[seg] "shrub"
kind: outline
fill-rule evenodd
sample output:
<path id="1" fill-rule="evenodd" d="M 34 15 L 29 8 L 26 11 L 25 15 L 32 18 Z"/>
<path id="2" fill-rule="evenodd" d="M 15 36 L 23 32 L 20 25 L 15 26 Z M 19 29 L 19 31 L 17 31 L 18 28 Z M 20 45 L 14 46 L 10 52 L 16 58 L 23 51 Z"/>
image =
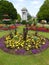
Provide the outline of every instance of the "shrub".
<path id="1" fill-rule="evenodd" d="M 24 20 L 20 23 L 22 24 L 26 24 L 27 23 L 26 20 Z"/>

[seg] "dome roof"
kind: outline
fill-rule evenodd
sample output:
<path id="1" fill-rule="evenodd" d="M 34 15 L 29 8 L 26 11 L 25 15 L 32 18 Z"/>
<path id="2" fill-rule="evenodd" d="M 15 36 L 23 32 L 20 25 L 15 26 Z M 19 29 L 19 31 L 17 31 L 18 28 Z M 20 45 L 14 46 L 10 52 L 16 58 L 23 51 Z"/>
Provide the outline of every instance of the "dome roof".
<path id="1" fill-rule="evenodd" d="M 28 10 L 24 7 L 23 9 L 22 7 L 22 11 L 26 11 Z"/>

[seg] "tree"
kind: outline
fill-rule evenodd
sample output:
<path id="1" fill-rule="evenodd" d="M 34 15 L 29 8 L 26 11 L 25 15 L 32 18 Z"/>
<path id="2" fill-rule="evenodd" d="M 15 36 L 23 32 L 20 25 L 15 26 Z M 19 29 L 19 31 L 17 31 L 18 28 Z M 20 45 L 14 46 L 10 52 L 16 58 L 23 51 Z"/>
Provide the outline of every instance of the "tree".
<path id="1" fill-rule="evenodd" d="M 47 20 L 45 21 L 49 22 L 49 0 L 45 0 L 44 3 L 40 8 L 39 13 L 38 11 L 37 16 L 39 21 L 43 20 Z"/>
<path id="2" fill-rule="evenodd" d="M 20 14 L 17 14 L 17 18 L 19 22 L 21 21 L 21 17 Z"/>
<path id="3" fill-rule="evenodd" d="M 7 24 L 11 24 L 12 22 L 16 27 L 15 22 L 14 20 L 17 19 L 17 10 L 16 10 L 11 2 L 3 0 L 1 0 L 0 3 L 0 20 L 4 20 L 3 23 Z M 10 21 L 5 20 L 7 18 L 12 20 Z M 9 16 L 6 16 L 5 19 L 3 15 L 7 15 Z M 15 31 L 16 33 L 16 29 L 15 27 Z"/>
<path id="4" fill-rule="evenodd" d="M 33 24 L 34 26 L 37 25 L 37 18 L 33 18 Z"/>
<path id="5" fill-rule="evenodd" d="M 7 1 L 1 0 L 0 3 L 0 19 L 3 19 L 3 15 L 5 14 L 9 14 L 7 15 L 11 18 L 9 19 L 14 19 L 12 20 L 17 19 L 17 12 L 12 3 Z"/>
<path id="6" fill-rule="evenodd" d="M 26 20 L 21 20 L 23 21 L 20 23 L 25 24 L 27 23 Z"/>
<path id="7" fill-rule="evenodd" d="M 27 20 L 28 19 L 29 21 L 32 17 L 28 12 Z"/>
<path id="8" fill-rule="evenodd" d="M 1 1 L 7 1 L 5 0 L 0 0 Z"/>

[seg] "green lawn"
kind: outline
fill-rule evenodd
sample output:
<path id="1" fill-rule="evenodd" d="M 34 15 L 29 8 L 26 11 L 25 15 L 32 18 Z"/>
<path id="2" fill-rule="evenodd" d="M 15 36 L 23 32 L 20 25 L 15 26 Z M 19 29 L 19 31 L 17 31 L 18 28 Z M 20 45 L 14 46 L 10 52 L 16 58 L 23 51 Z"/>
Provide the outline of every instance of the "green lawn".
<path id="1" fill-rule="evenodd" d="M 49 47 L 48 49 L 38 54 L 34 55 L 35 54 L 31 55 L 23 55 L 25 56 L 21 55 L 14 55 L 6 53 L 1 50 L 0 51 L 0 65 L 49 65 Z M 0 31 L 0 37 L 1 37 L 8 34 L 10 31 Z M 39 32 L 39 34 L 44 36 L 48 38 L 49 38 L 49 33 L 47 33 Z M 22 28 L 25 26 L 22 26 L 17 29 L 19 32 L 22 32 Z M 36 31 L 29 31 L 30 34 L 34 33 Z M 12 32 L 13 32 L 13 31 L 12 30 Z"/>
<path id="2" fill-rule="evenodd" d="M 37 33 L 49 39 L 49 33 L 45 32 L 39 32 Z M 33 34 L 34 33 L 36 32 L 34 31 L 29 31 L 29 33 Z"/>
<path id="3" fill-rule="evenodd" d="M 2 37 L 8 34 L 9 31 L 0 31 L 0 37 Z"/>
<path id="4" fill-rule="evenodd" d="M 21 55 L 14 55 L 6 53 L 1 50 L 0 51 L 0 65 L 42 65 L 40 64 L 45 65 L 49 65 L 49 49 L 48 49 L 43 52 L 39 54 L 33 55 L 23 55 L 25 56 Z"/>

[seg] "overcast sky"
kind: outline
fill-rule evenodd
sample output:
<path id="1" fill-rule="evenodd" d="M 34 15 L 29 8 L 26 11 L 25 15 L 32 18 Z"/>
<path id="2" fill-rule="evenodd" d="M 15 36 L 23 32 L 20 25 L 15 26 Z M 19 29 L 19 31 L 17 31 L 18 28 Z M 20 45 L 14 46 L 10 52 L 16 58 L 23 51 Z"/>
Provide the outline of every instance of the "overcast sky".
<path id="1" fill-rule="evenodd" d="M 21 16 L 22 12 L 21 14 L 21 10 L 23 7 L 27 8 L 28 12 L 33 16 L 37 16 L 36 15 L 39 10 L 39 9 L 44 2 L 44 0 L 7 0 L 11 2 L 12 2 L 14 6 L 17 10 L 17 11 Z"/>

